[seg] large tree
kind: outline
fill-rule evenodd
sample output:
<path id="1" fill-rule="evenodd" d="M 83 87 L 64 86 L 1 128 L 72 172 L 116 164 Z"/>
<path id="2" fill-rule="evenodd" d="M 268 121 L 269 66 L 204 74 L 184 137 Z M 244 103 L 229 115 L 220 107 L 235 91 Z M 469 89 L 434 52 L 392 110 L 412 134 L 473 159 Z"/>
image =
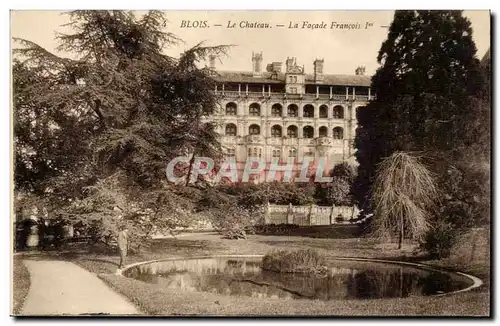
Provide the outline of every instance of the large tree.
<path id="1" fill-rule="evenodd" d="M 182 223 L 180 216 L 186 217 L 187 202 L 193 202 L 185 196 L 191 192 L 169 186 L 165 173 L 168 162 L 176 156 L 192 154 L 220 157 L 221 149 L 213 123 L 202 123 L 202 117 L 215 109 L 217 100 L 212 91 L 215 86 L 210 70 L 198 68 L 197 64 L 209 54 L 222 55 L 227 50 L 227 46 L 207 47 L 199 44 L 186 51 L 177 59 L 163 54 L 164 47 L 175 45 L 179 40 L 173 35 L 165 31 L 166 20 L 162 12 L 152 11 L 140 16 L 129 11 L 74 11 L 69 14 L 71 34 L 58 34 L 59 47 L 68 57 L 53 53 L 28 40 L 16 40 L 21 46 L 15 50 L 13 73 L 15 164 L 15 191 L 37 196 L 52 205 L 48 208 L 52 216 L 58 216 L 103 230 L 109 225 L 108 231 L 126 219 L 132 219 L 134 225 L 146 225 L 149 231 L 153 225 L 171 227 Z"/>
<path id="2" fill-rule="evenodd" d="M 378 164 L 385 158 L 398 151 L 417 151 L 436 172 L 441 172 L 458 160 L 469 154 L 467 150 L 483 142 L 490 136 L 484 126 L 489 125 L 489 120 L 484 121 L 485 113 L 484 96 L 485 92 L 484 76 L 476 56 L 476 48 L 472 38 L 471 24 L 467 18 L 463 17 L 461 11 L 415 11 L 396 11 L 387 39 L 383 43 L 377 57 L 380 67 L 372 79 L 372 87 L 376 94 L 376 99 L 365 108 L 357 112 L 359 123 L 356 139 L 357 157 L 360 164 L 356 181 L 357 199 L 366 210 L 373 209 L 371 190 Z"/>

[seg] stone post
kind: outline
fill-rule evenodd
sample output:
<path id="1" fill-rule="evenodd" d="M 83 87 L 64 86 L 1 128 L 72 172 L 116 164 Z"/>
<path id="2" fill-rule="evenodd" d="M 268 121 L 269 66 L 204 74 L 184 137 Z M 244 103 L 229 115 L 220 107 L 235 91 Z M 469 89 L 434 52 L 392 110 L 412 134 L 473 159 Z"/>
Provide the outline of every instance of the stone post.
<path id="1" fill-rule="evenodd" d="M 331 225 L 334 224 L 334 211 L 335 205 L 332 205 L 331 208 L 330 214 L 329 219 L 330 217 L 330 223 Z"/>
<path id="2" fill-rule="evenodd" d="M 314 214 L 313 215 L 314 204 L 311 204 L 309 208 L 309 214 L 308 218 L 309 222 L 309 226 L 314 225 L 312 224 L 313 220 Z"/>
<path id="3" fill-rule="evenodd" d="M 293 224 L 294 220 L 293 222 L 293 207 L 291 203 L 289 203 L 289 206 L 287 216 L 287 224 Z"/>

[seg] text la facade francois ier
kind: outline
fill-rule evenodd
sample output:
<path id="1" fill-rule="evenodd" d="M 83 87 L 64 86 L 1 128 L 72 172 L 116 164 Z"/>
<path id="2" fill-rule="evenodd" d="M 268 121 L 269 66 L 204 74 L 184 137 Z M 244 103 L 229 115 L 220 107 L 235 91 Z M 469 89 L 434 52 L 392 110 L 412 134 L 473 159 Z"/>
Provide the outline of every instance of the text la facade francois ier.
<path id="1" fill-rule="evenodd" d="M 248 158 L 258 158 L 267 164 L 260 175 L 253 176 L 253 182 L 263 182 L 272 162 L 279 160 L 280 164 L 287 165 L 290 161 L 294 160 L 293 175 L 299 176 L 304 157 L 315 157 L 312 167 L 319 158 L 325 161 L 324 175 L 335 165 L 344 161 L 355 166 L 357 162 L 354 156 L 354 142 L 357 125 L 356 110 L 363 109 L 369 100 L 373 98 L 370 82 L 371 77 L 364 74 L 366 68 L 358 67 L 353 75 L 339 75 L 323 74 L 324 59 L 315 59 L 313 74 L 306 74 L 303 66 L 298 66 L 295 58 L 287 58 L 283 72 L 282 62 L 273 62 L 267 65 L 264 72 L 262 53 L 252 53 L 252 71 L 244 72 L 218 71 L 215 66 L 215 56 L 210 56 L 210 67 L 213 71 L 217 84 L 214 91 L 218 97 L 219 107 L 205 119 L 216 122 L 217 128 L 227 158 L 236 161 L 238 176 L 242 174 Z"/>

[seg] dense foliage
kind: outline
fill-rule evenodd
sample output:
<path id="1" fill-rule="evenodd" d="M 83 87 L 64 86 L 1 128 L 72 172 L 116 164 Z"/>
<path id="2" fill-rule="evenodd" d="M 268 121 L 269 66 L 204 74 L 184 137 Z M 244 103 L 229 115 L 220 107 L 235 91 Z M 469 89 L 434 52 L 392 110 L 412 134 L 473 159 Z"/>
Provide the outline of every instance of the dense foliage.
<path id="1" fill-rule="evenodd" d="M 201 122 L 201 118 L 216 107 L 217 99 L 213 94 L 214 82 L 209 69 L 199 69 L 196 64 L 210 54 L 223 55 L 227 46 L 207 47 L 199 44 L 175 58 L 164 55 L 162 50 L 179 42 L 175 36 L 165 31 L 166 20 L 162 12 L 154 11 L 141 15 L 126 11 L 74 11 L 69 14 L 71 34 L 57 36 L 61 50 L 68 54 L 71 58 L 52 53 L 31 41 L 18 39 L 13 69 L 15 192 L 19 198 L 37 197 L 39 202 L 43 202 L 50 218 L 60 218 L 99 232 L 104 239 L 114 232 L 118 223 L 128 223 L 137 230 L 131 234 L 147 234 L 155 228 L 166 229 L 186 224 L 193 201 L 190 197 L 195 190 L 185 191 L 180 187 L 173 187 L 167 183 L 165 168 L 172 158 L 182 155 L 194 154 L 219 158 L 222 151 L 213 124 Z M 186 168 L 189 176 L 193 161 Z"/>
<path id="2" fill-rule="evenodd" d="M 256 184 L 250 183 L 242 183 L 223 185 L 219 186 L 217 189 L 222 192 L 236 197 L 237 204 L 250 210 L 253 207 L 264 205 L 268 202 L 272 204 L 287 205 L 291 203 L 293 205 L 306 205 L 316 202 L 313 196 L 315 189 L 314 184 L 294 183 L 274 182 Z"/>
<path id="3" fill-rule="evenodd" d="M 353 185 L 355 177 L 355 172 L 353 167 L 347 163 L 343 162 L 335 165 L 328 175 L 332 177 L 332 181 L 328 183 L 322 183 L 316 184 L 316 189 L 314 197 L 315 197 L 318 205 L 322 205 L 329 206 L 333 205 L 338 206 L 349 206 L 353 205 L 353 200 L 352 196 L 353 190 Z"/>
<path id="4" fill-rule="evenodd" d="M 420 248 L 424 250 L 428 253 L 431 258 L 437 259 L 446 258 L 450 256 L 452 247 L 453 247 L 457 240 L 458 234 L 457 230 L 453 226 L 449 224 L 444 222 L 440 222 L 427 231 L 425 235 L 420 242 Z"/>
<path id="5" fill-rule="evenodd" d="M 381 65 L 372 79 L 372 87 L 376 94 L 376 100 L 357 112 L 359 125 L 355 142 L 357 150 L 356 155 L 360 165 L 355 183 L 355 197 L 365 211 L 373 210 L 375 206 L 372 189 L 379 163 L 385 158 L 398 151 L 417 152 L 436 175 L 436 185 L 440 194 L 442 212 L 435 214 L 434 219 L 444 217 L 454 224 L 471 225 L 489 219 L 489 192 L 490 118 L 489 88 L 485 82 L 486 69 L 482 68 L 476 56 L 476 48 L 472 38 L 472 31 L 469 20 L 459 11 L 396 11 L 387 39 L 382 45 L 377 59 Z"/>

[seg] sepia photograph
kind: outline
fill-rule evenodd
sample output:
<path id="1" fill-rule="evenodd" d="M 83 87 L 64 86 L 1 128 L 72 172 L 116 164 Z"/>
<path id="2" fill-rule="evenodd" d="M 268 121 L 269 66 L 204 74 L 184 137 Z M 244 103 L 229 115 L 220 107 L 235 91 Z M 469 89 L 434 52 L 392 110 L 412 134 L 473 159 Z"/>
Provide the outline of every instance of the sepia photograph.
<path id="1" fill-rule="evenodd" d="M 489 10 L 204 10 L 10 10 L 10 117 L 11 177 L 10 248 L 11 317 L 115 316 L 206 317 L 492 317 L 491 244 L 492 75 L 491 14 Z"/>

